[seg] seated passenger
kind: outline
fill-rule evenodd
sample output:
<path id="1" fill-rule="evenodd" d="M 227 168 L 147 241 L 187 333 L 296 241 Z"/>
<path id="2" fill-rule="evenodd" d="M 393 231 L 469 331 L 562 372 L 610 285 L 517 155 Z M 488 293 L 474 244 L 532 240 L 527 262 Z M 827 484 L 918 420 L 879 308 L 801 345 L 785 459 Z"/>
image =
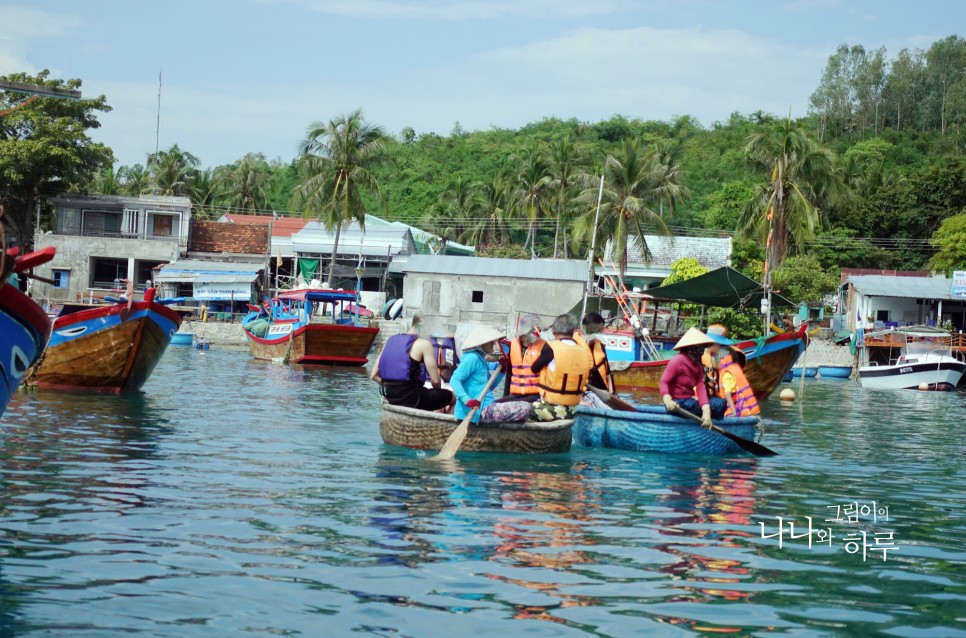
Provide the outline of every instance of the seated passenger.
<path id="1" fill-rule="evenodd" d="M 373 368 L 370 378 L 380 384 L 380 392 L 390 404 L 430 411 L 439 410 L 450 406 L 453 401 L 453 392 L 441 388 L 441 380 L 437 369 L 433 347 L 430 341 L 418 336 L 419 322 L 418 317 L 413 317 L 409 332 L 393 335 L 387 340 L 380 355 Z M 420 378 L 421 366 L 425 366 L 432 387 L 426 388 Z"/>
<path id="2" fill-rule="evenodd" d="M 574 335 L 577 325 L 575 318 L 568 314 L 562 314 L 555 318 L 551 328 L 555 340 L 547 343 L 531 368 L 533 372 L 539 374 L 540 400 L 534 403 L 531 419 L 542 421 L 572 418 L 576 407 L 580 402 L 587 388 L 587 384 L 593 365 L 593 359 L 589 347 L 580 338 L 579 342 Z"/>
<path id="3" fill-rule="evenodd" d="M 495 348 L 503 335 L 494 328 L 487 326 L 475 326 L 462 343 L 462 358 L 450 381 L 456 400 L 454 415 L 457 419 L 463 420 L 473 408 L 477 408 L 472 417 L 472 423 L 490 423 L 524 421 L 530 414 L 530 403 L 523 401 L 495 403 L 492 388 L 496 387 L 509 365 L 509 360 L 505 357 L 495 354 Z M 500 371 L 490 389 L 480 401 L 479 397 L 490 378 L 493 372 Z"/>

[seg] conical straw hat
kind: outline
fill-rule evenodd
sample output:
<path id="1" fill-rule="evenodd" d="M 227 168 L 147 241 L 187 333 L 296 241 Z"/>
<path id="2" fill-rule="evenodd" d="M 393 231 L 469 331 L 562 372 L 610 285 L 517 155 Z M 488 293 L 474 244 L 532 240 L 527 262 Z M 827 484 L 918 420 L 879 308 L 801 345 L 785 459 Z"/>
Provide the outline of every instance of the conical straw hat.
<path id="1" fill-rule="evenodd" d="M 707 346 L 715 343 L 715 341 L 696 328 L 691 327 L 681 338 L 674 347 L 675 351 L 680 349 L 692 346 Z"/>
<path id="2" fill-rule="evenodd" d="M 493 327 L 484 325 L 477 325 L 472 328 L 467 336 L 462 343 L 462 350 L 469 350 L 483 345 L 487 343 L 501 339 L 505 336 Z"/>

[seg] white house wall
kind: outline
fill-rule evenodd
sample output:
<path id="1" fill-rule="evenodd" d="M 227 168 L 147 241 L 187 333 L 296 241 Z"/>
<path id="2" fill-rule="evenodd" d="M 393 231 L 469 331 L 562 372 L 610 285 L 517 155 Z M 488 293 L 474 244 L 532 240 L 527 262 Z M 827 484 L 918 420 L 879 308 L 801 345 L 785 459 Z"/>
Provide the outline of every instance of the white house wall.
<path id="1" fill-rule="evenodd" d="M 567 311 L 581 300 L 583 293 L 583 282 L 574 282 L 468 276 L 440 275 L 429 273 L 407 273 L 403 284 L 405 317 L 420 316 L 426 331 L 441 329 L 453 334 L 459 324 L 482 323 L 491 325 L 510 334 L 516 328 L 518 315 L 529 314 L 539 315 L 548 325 L 555 316 Z M 483 292 L 483 303 L 472 302 L 473 291 Z M 438 308 L 434 306 L 433 283 L 438 284 Z"/>
<path id="2" fill-rule="evenodd" d="M 88 289 L 91 275 L 91 257 L 128 260 L 128 278 L 135 278 L 135 261 L 177 261 L 179 254 L 179 244 L 175 241 L 140 240 L 98 237 L 44 234 L 35 236 L 35 249 L 39 250 L 52 245 L 57 249 L 54 259 L 36 270 L 37 275 L 50 279 L 54 269 L 70 269 L 69 287 L 53 289 L 49 284 L 38 281 L 34 282 L 34 297 L 40 300 L 48 299 L 53 302 L 74 301 Z"/>

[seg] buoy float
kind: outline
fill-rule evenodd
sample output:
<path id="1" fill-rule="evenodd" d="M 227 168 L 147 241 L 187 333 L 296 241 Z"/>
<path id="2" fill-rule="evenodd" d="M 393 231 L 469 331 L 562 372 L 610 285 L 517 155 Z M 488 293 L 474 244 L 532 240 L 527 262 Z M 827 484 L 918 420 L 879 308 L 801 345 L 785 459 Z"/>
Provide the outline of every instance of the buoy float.
<path id="1" fill-rule="evenodd" d="M 392 320 L 396 320 L 401 316 L 403 309 L 403 299 L 399 297 L 393 304 L 390 308 L 388 312 L 388 319 Z"/>
<path id="2" fill-rule="evenodd" d="M 388 300 L 383 307 L 381 312 L 383 319 L 390 320 L 389 312 L 391 308 L 397 299 L 393 298 Z"/>
<path id="3" fill-rule="evenodd" d="M 781 401 L 788 401 L 790 402 L 795 400 L 796 396 L 794 390 L 790 388 L 786 388 L 781 391 L 780 396 Z"/>
<path id="4" fill-rule="evenodd" d="M 921 391 L 928 391 L 930 388 L 928 383 L 924 382 L 919 384 L 918 389 Z"/>

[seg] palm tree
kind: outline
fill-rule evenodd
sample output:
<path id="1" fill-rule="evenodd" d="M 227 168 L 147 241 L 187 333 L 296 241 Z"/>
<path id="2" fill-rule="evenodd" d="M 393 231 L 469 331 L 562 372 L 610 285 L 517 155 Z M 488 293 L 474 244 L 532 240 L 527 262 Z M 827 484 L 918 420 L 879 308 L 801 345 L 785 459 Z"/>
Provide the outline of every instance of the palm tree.
<path id="1" fill-rule="evenodd" d="M 689 188 L 681 183 L 682 171 L 680 164 L 680 146 L 672 146 L 670 142 L 658 143 L 657 158 L 658 170 L 657 181 L 655 190 L 658 197 L 658 214 L 663 220 L 665 201 L 668 205 L 668 216 L 672 217 L 675 204 L 687 200 L 690 196 Z"/>
<path id="2" fill-rule="evenodd" d="M 209 219 L 214 217 L 213 210 L 221 191 L 218 181 L 214 176 L 214 172 L 211 168 L 192 172 L 186 183 L 186 192 L 190 199 L 194 210 L 193 214 L 199 219 Z"/>
<path id="3" fill-rule="evenodd" d="M 549 166 L 543 154 L 539 148 L 524 150 L 520 155 L 515 157 L 519 164 L 515 197 L 522 213 L 529 221 L 527 238 L 524 245 L 524 250 L 529 243 L 532 258 L 536 258 L 535 246 L 536 238 L 536 222 L 550 209 L 550 181 Z"/>
<path id="4" fill-rule="evenodd" d="M 577 182 L 580 158 L 580 153 L 568 137 L 553 142 L 550 146 L 549 186 L 556 194 L 554 205 L 554 214 L 556 221 L 553 258 L 557 258 L 562 224 L 570 207 L 572 195 Z M 566 243 L 566 237 L 564 237 L 564 246 Z"/>
<path id="5" fill-rule="evenodd" d="M 670 237 L 670 230 L 653 207 L 657 199 L 660 168 L 654 150 L 644 150 L 636 140 L 626 138 L 617 156 L 608 156 L 603 167 L 605 182 L 601 198 L 600 213 L 597 229 L 597 246 L 606 245 L 609 241 L 611 248 L 610 259 L 616 261 L 621 275 L 626 271 L 628 244 L 631 237 L 638 239 L 644 260 L 650 260 L 651 254 L 644 235 L 649 231 Z M 589 242 L 594 230 L 594 222 L 598 197 L 598 182 L 587 187 L 577 198 L 577 202 L 585 206 L 587 212 L 576 220 L 574 226 L 574 240 Z"/>
<path id="6" fill-rule="evenodd" d="M 746 147 L 746 154 L 753 165 L 767 174 L 767 182 L 756 186 L 754 198 L 746 205 L 739 220 L 739 226 L 745 234 L 757 234 L 766 244 L 766 259 L 770 270 L 780 266 L 790 251 L 800 252 L 823 222 L 822 206 L 830 206 L 843 197 L 845 192 L 833 153 L 818 142 L 789 118 L 770 126 L 766 131 L 751 136 Z"/>
<path id="7" fill-rule="evenodd" d="M 180 196 L 186 192 L 188 178 L 199 165 L 199 159 L 190 153 L 183 151 L 176 144 L 166 151 L 160 151 L 149 156 L 147 163 L 147 168 L 150 173 L 152 187 L 157 194 L 168 196 Z"/>
<path id="8" fill-rule="evenodd" d="M 106 165 L 95 175 L 94 184 L 94 188 L 98 194 L 109 195 L 119 195 L 123 188 L 123 184 L 125 168 L 120 166 L 116 172 L 112 165 Z"/>
<path id="9" fill-rule="evenodd" d="M 218 180 L 228 198 L 227 205 L 233 209 L 246 212 L 254 212 L 269 208 L 267 192 L 266 188 L 271 176 L 268 164 L 263 157 L 249 153 L 233 165 L 227 166 L 219 173 Z"/>
<path id="10" fill-rule="evenodd" d="M 440 195 L 437 203 L 423 216 L 421 223 L 441 238 L 441 245 L 438 252 L 445 255 L 445 246 L 448 241 L 454 241 L 463 235 L 480 211 L 480 202 L 471 184 L 461 175 L 457 175 Z"/>
<path id="11" fill-rule="evenodd" d="M 150 175 L 148 171 L 142 164 L 138 163 L 130 167 L 123 167 L 118 172 L 123 174 L 123 180 L 122 189 L 125 194 L 135 196 L 142 194 L 148 191 L 150 186 Z"/>
<path id="12" fill-rule="evenodd" d="M 304 208 L 304 215 L 313 215 L 329 230 L 335 230 L 335 238 L 329 269 L 328 283 L 333 283 L 341 226 L 350 221 L 357 221 L 363 228 L 365 223 L 365 207 L 362 197 L 363 192 L 375 196 L 384 208 L 385 201 L 373 171 L 390 163 L 386 147 L 387 137 L 382 128 L 365 122 L 360 108 L 350 113 L 325 122 L 316 122 L 309 126 L 306 138 L 300 145 L 300 161 L 308 175 L 293 191 L 293 206 Z"/>
<path id="13" fill-rule="evenodd" d="M 510 230 L 509 221 L 512 217 L 514 212 L 514 202 L 511 190 L 506 177 L 498 175 L 490 180 L 477 185 L 479 196 L 479 205 L 478 216 L 460 237 L 459 241 L 479 247 L 489 247 L 495 245 L 502 245 L 508 242 L 510 238 Z"/>

